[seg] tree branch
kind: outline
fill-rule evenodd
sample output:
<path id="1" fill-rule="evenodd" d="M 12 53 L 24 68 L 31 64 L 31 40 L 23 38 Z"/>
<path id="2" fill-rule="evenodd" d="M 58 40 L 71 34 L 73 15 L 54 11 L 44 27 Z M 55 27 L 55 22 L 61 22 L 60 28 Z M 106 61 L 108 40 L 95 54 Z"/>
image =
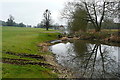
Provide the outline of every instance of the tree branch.
<path id="1" fill-rule="evenodd" d="M 104 18 L 105 12 L 105 3 L 107 2 L 104 2 L 103 5 L 103 10 L 102 15 L 100 19 L 99 29 L 100 27 L 101 29 L 102 22 Z"/>
<path id="2" fill-rule="evenodd" d="M 95 17 L 95 21 L 98 28 L 98 20 L 97 22 L 98 18 L 97 20 L 97 15 L 95 7 L 95 4 L 93 4 L 94 13 Z"/>
<path id="3" fill-rule="evenodd" d="M 92 16 L 90 14 L 88 7 L 86 2 L 83 2 L 87 11 L 88 15 L 90 19 L 90 20 L 96 29 L 96 26 L 94 20 L 93 18 L 92 20 Z"/>

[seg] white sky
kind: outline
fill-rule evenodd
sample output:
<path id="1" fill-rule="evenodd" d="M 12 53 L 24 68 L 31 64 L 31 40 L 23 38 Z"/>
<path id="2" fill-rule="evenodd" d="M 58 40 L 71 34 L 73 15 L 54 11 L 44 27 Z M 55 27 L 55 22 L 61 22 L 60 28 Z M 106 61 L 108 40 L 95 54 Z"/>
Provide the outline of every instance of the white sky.
<path id="1" fill-rule="evenodd" d="M 0 9 L 1 7 L 0 11 L 1 9 L 0 14 L 0 20 L 8 21 L 7 20 L 10 14 L 13 16 L 14 16 L 15 20 L 15 22 L 19 23 L 22 22 L 26 24 L 32 25 L 36 25 L 41 22 L 41 21 L 43 18 L 43 14 L 46 9 L 49 9 L 51 11 L 51 15 L 54 22 L 55 23 L 63 24 L 64 26 L 65 22 L 60 19 L 60 13 L 64 7 L 64 3 L 68 0 L 0 0 Z"/>

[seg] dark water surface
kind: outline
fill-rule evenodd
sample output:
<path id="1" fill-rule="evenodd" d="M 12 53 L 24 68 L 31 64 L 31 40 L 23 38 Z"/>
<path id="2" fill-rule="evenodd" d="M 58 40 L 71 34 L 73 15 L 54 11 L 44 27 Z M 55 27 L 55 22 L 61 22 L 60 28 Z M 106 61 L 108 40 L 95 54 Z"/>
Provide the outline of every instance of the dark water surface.
<path id="1" fill-rule="evenodd" d="M 52 51 L 56 56 L 56 60 L 57 58 L 58 63 L 65 67 L 70 68 L 74 73 L 75 71 L 75 76 L 82 78 L 119 78 L 119 71 L 118 67 L 119 68 L 118 64 L 119 54 L 120 47 L 115 46 L 111 46 L 98 43 L 93 43 L 95 44 L 85 42 L 83 41 L 75 41 L 72 43 L 69 42 L 65 43 L 60 43 L 50 46 L 50 51 Z"/>

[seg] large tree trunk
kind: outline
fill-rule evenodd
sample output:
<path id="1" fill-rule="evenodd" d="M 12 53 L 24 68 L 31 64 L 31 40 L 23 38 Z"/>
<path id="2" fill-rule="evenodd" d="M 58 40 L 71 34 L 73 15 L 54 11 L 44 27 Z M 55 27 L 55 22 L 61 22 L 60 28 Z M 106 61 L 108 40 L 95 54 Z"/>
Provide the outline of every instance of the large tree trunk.
<path id="1" fill-rule="evenodd" d="M 100 29 L 95 29 L 95 32 L 100 32 L 102 30 Z"/>
<path id="2" fill-rule="evenodd" d="M 46 29 L 48 32 L 49 27 L 47 25 Z"/>
<path id="3" fill-rule="evenodd" d="M 46 24 L 46 29 L 48 32 L 49 26 L 49 21 L 47 21 Z"/>
<path id="4" fill-rule="evenodd" d="M 95 32 L 100 32 L 101 31 L 101 27 L 96 27 L 95 30 Z"/>

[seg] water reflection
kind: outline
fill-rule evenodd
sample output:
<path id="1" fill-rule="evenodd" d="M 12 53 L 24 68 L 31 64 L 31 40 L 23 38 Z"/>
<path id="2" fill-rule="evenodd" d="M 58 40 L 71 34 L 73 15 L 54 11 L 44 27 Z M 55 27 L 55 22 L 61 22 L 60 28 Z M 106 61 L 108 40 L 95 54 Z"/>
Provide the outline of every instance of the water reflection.
<path id="1" fill-rule="evenodd" d="M 118 65 L 118 51 L 119 47 L 105 45 L 99 44 L 92 44 L 81 41 L 76 41 L 72 43 L 69 43 L 69 42 L 65 44 L 66 43 L 61 43 L 51 46 L 50 48 L 53 53 L 56 54 L 56 58 L 60 64 L 64 66 L 72 69 L 76 74 L 74 74 L 78 77 L 89 78 L 119 78 L 118 75 L 119 75 L 118 68 L 119 68 Z"/>

